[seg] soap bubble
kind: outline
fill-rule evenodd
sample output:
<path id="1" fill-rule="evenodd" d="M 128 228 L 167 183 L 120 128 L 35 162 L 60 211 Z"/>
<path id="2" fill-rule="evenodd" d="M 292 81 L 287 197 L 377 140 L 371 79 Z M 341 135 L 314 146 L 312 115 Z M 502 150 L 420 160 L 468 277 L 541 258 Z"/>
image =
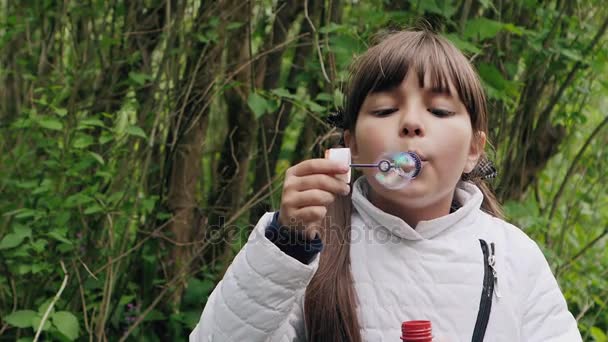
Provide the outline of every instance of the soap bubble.
<path id="1" fill-rule="evenodd" d="M 374 176 L 377 181 L 386 188 L 392 190 L 401 188 L 405 186 L 421 172 L 421 161 L 417 154 L 410 152 L 388 152 L 381 155 L 377 162 L 378 167 Z"/>

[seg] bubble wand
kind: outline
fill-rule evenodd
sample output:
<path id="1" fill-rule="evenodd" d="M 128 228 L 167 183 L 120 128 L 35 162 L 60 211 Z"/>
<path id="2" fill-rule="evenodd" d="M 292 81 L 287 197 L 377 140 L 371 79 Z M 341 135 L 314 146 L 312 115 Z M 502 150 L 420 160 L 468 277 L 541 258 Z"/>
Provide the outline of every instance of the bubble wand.
<path id="1" fill-rule="evenodd" d="M 327 150 L 325 154 L 326 158 L 346 163 L 352 168 L 377 168 L 379 172 L 375 174 L 375 178 L 380 184 L 389 189 L 397 189 L 407 185 L 410 181 L 418 176 L 422 169 L 422 162 L 419 156 L 413 152 L 390 152 L 384 153 L 376 163 L 351 163 L 350 148 L 337 148 Z M 342 175 L 337 176 L 345 181 L 350 184 L 351 171 L 346 174 Z"/>

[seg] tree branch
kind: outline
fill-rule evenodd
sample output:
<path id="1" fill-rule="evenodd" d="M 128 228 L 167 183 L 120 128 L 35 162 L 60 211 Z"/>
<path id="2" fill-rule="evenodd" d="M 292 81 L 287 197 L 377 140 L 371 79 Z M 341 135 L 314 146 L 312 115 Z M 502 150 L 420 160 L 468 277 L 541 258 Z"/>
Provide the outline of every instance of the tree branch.
<path id="1" fill-rule="evenodd" d="M 579 60 L 574 65 L 565 80 L 561 85 L 559 89 L 552 98 L 541 114 L 540 118 L 548 117 L 551 112 L 559 100 L 562 96 L 567 87 L 571 84 L 578 70 L 583 66 L 583 62 Z M 608 19 L 607 17 L 598 31 L 590 44 L 583 53 L 583 56 L 585 56 L 591 52 L 595 46 L 600 40 L 608 28 Z"/>
<path id="2" fill-rule="evenodd" d="M 579 150 L 572 162 L 562 181 L 560 186 L 552 202 L 552 204 L 548 219 L 551 221 L 555 213 L 556 208 L 559 201 L 563 193 L 566 184 L 574 171 L 575 168 L 582 156 L 584 152 L 590 144 L 595 137 L 608 122 L 608 114 L 594 130 L 586 140 L 582 147 Z"/>
<path id="3" fill-rule="evenodd" d="M 572 257 L 566 263 L 559 266 L 556 271 L 556 275 L 568 267 L 585 253 L 605 236 L 608 235 L 608 227 L 604 228 L 603 232 L 591 241 Z"/>
<path id="4" fill-rule="evenodd" d="M 61 267 L 64 273 L 64 278 L 59 290 L 47 308 L 41 320 L 35 336 L 33 341 L 35 342 L 38 341 L 40 334 L 43 329 L 43 327 L 47 320 L 49 315 L 58 299 L 59 299 L 67 284 L 68 280 L 68 274 L 63 261 L 60 261 Z"/>

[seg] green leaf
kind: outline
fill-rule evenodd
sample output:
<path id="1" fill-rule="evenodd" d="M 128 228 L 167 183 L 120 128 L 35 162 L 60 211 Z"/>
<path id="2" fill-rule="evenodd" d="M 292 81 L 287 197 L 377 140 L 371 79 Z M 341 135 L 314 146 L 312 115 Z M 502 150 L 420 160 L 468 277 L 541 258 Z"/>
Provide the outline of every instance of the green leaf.
<path id="1" fill-rule="evenodd" d="M 102 145 L 107 143 L 108 142 L 113 140 L 114 138 L 115 137 L 111 135 L 106 132 L 102 132 L 102 134 L 99 138 L 99 143 Z"/>
<path id="2" fill-rule="evenodd" d="M 327 93 L 319 93 L 315 98 L 316 101 L 320 101 L 331 102 L 333 99 L 332 95 L 331 95 Z"/>
<path id="3" fill-rule="evenodd" d="M 497 13 L 497 9 L 496 8 L 492 2 L 492 0 L 480 0 L 480 4 L 481 3 L 483 8 L 485 9 L 490 8 L 496 13 Z"/>
<path id="4" fill-rule="evenodd" d="M 63 117 L 67 115 L 67 109 L 63 108 L 58 108 L 54 107 L 53 109 L 56 114 L 61 117 Z"/>
<path id="5" fill-rule="evenodd" d="M 42 127 L 47 129 L 60 131 L 64 128 L 61 122 L 53 118 L 45 118 L 43 119 L 38 120 L 38 124 Z"/>
<path id="6" fill-rule="evenodd" d="M 150 76 L 149 75 L 135 72 L 130 72 L 128 76 L 129 76 L 129 78 L 137 84 L 141 86 L 145 84 L 147 82 L 146 81 L 150 80 Z"/>
<path id="7" fill-rule="evenodd" d="M 40 263 L 35 263 L 37 264 L 32 264 L 31 270 L 32 274 L 36 274 L 41 272 L 41 271 L 50 269 L 50 265 L 49 265 L 45 263 L 44 264 Z"/>
<path id="8" fill-rule="evenodd" d="M 268 113 L 272 113 L 276 112 L 279 109 L 280 105 L 281 102 L 279 100 L 275 99 L 269 99 L 267 102 L 267 111 Z"/>
<path id="9" fill-rule="evenodd" d="M 76 316 L 71 313 L 67 311 L 60 311 L 52 314 L 52 322 L 62 334 L 72 341 L 78 338 L 80 326 Z"/>
<path id="10" fill-rule="evenodd" d="M 297 99 L 297 97 L 295 94 L 291 94 L 287 89 L 283 88 L 276 88 L 278 89 L 273 89 L 271 92 L 280 97 L 283 97 L 293 99 Z"/>
<path id="11" fill-rule="evenodd" d="M 42 322 L 42 318 L 41 316 L 37 316 L 33 318 L 32 321 L 31 327 L 36 331 L 38 330 Z M 41 330 L 44 331 L 48 331 L 51 327 L 51 322 L 47 319 L 44 324 Z"/>
<path id="12" fill-rule="evenodd" d="M 438 6 L 435 0 L 428 0 L 424 1 L 420 1 L 418 2 L 419 8 L 416 8 L 421 12 L 427 12 L 439 14 L 443 14 L 441 10 Z"/>
<path id="13" fill-rule="evenodd" d="M 334 91 L 333 97 L 334 99 L 334 105 L 339 108 L 341 108 L 343 105 L 345 96 L 341 90 L 336 88 Z"/>
<path id="14" fill-rule="evenodd" d="M 102 165 L 106 164 L 102 156 L 94 152 L 89 152 L 90 155 L 95 159 Z"/>
<path id="15" fill-rule="evenodd" d="M 107 203 L 116 204 L 117 204 L 121 201 L 124 200 L 125 194 L 125 192 L 123 191 L 115 191 L 108 197 L 107 198 Z"/>
<path id="16" fill-rule="evenodd" d="M 61 233 L 55 230 L 52 231 L 47 234 L 47 235 L 58 241 L 71 245 L 73 244 L 70 240 L 66 239 Z"/>
<path id="17" fill-rule="evenodd" d="M 312 112 L 317 112 L 315 113 L 323 112 L 325 111 L 325 107 L 321 106 L 315 102 L 310 100 L 306 100 L 305 103 L 306 104 L 307 104 Z"/>
<path id="18" fill-rule="evenodd" d="M 126 129 L 128 125 L 129 121 L 128 115 L 125 111 L 121 111 L 118 113 L 115 130 L 118 134 L 122 134 Z"/>
<path id="19" fill-rule="evenodd" d="M 83 149 L 89 146 L 94 143 L 94 139 L 90 136 L 81 134 L 76 137 L 73 142 L 73 147 L 77 149 Z"/>
<path id="20" fill-rule="evenodd" d="M 143 138 L 143 139 L 147 139 L 147 137 L 145 133 L 140 127 L 132 125 L 131 125 L 126 128 L 126 132 L 127 134 Z"/>
<path id="21" fill-rule="evenodd" d="M 439 6 L 436 0 L 428 0 L 424 1 L 418 1 L 420 11 L 438 14 L 446 18 L 450 18 L 456 11 L 458 7 L 448 5 L 448 2 L 444 1 Z"/>
<path id="22" fill-rule="evenodd" d="M 62 243 L 57 246 L 57 251 L 64 254 L 70 252 L 74 250 L 74 246 L 75 245 L 71 244 Z M 34 269 L 32 266 L 32 271 L 33 273 Z"/>
<path id="23" fill-rule="evenodd" d="M 145 316 L 144 321 L 144 322 L 151 321 L 161 321 L 166 320 L 166 316 L 161 312 L 157 310 L 152 310 Z"/>
<path id="24" fill-rule="evenodd" d="M 464 31 L 464 37 L 470 39 L 476 39 L 483 40 L 495 37 L 502 29 L 504 25 L 503 23 L 482 17 L 483 18 L 477 18 L 467 21 Z"/>
<path id="25" fill-rule="evenodd" d="M 104 127 L 105 127 L 104 123 L 101 120 L 97 119 L 86 119 L 79 122 L 78 129 L 81 129 L 86 128 L 91 126 Z"/>
<path id="26" fill-rule="evenodd" d="M 334 32 L 339 31 L 346 27 L 345 25 L 335 24 L 337 23 L 331 22 L 328 25 L 324 26 L 319 29 L 319 32 L 324 34 L 326 33 L 330 33 Z"/>
<path id="27" fill-rule="evenodd" d="M 30 181 L 26 181 L 18 182 L 15 184 L 18 188 L 25 189 L 32 189 L 38 186 L 39 182 L 36 180 L 32 180 Z"/>
<path id="28" fill-rule="evenodd" d="M 523 35 L 526 31 L 525 28 L 523 28 L 519 26 L 517 26 L 511 23 L 506 23 L 503 25 L 503 29 L 514 34 L 519 36 Z"/>
<path id="29" fill-rule="evenodd" d="M 119 301 L 119 305 L 122 306 L 123 306 L 129 303 L 135 299 L 135 296 L 133 295 L 122 295 Z"/>
<path id="30" fill-rule="evenodd" d="M 93 204 L 93 205 L 85 209 L 84 214 L 87 215 L 92 214 L 103 211 L 103 208 L 98 204 Z"/>
<path id="31" fill-rule="evenodd" d="M 84 204 L 89 203 L 94 201 L 94 198 L 91 197 L 81 192 L 68 196 L 63 202 L 64 206 L 69 208 L 78 206 Z"/>
<path id="32" fill-rule="evenodd" d="M 250 108 L 253 112 L 256 119 L 258 119 L 264 115 L 266 113 L 269 106 L 267 102 L 267 100 L 257 93 L 254 92 L 250 93 L 250 94 L 247 102 Z"/>
<path id="33" fill-rule="evenodd" d="M 32 326 L 33 319 L 38 315 L 35 311 L 31 310 L 20 310 L 12 313 L 5 317 L 4 316 L 4 321 L 9 324 L 16 327 L 21 328 L 26 328 Z"/>
<path id="34" fill-rule="evenodd" d="M 48 192 L 52 190 L 53 186 L 52 180 L 45 178 L 36 189 L 33 190 L 31 194 L 36 195 L 36 194 L 40 194 Z"/>
<path id="35" fill-rule="evenodd" d="M 240 22 L 230 22 L 226 27 L 227 30 L 231 30 L 236 29 L 242 26 L 243 26 L 244 23 Z"/>
<path id="36" fill-rule="evenodd" d="M 583 59 L 582 55 L 578 52 L 573 50 L 565 49 L 560 49 L 559 52 L 563 55 L 575 61 L 579 61 L 583 60 Z"/>
<path id="37" fill-rule="evenodd" d="M 592 326 L 590 332 L 596 342 L 606 342 L 608 341 L 608 337 L 605 332 L 604 332 L 599 328 L 594 326 L 593 328 Z"/>
<path id="38" fill-rule="evenodd" d="M 34 242 L 31 243 L 31 245 L 35 252 L 40 253 L 45 250 L 45 246 L 46 247 L 48 243 L 46 240 L 42 239 L 39 239 Z"/>
<path id="39" fill-rule="evenodd" d="M 31 272 L 31 265 L 27 264 L 29 265 L 23 264 L 19 264 L 17 267 L 17 274 L 22 276 Z"/>
<path id="40" fill-rule="evenodd" d="M 208 279 L 200 280 L 195 278 L 191 278 L 188 283 L 186 291 L 184 294 L 183 299 L 184 303 L 190 305 L 197 306 L 204 302 L 206 298 L 210 294 L 214 287 L 214 282 Z"/>
<path id="41" fill-rule="evenodd" d="M 195 328 L 198 323 L 200 319 L 200 314 L 199 310 L 188 310 L 190 311 L 183 312 L 183 322 L 191 331 Z"/>
<path id="42" fill-rule="evenodd" d="M 13 248 L 21 244 L 23 241 L 25 237 L 14 233 L 8 233 L 0 242 L 0 250 L 3 250 Z"/>
<path id="43" fill-rule="evenodd" d="M 198 32 L 195 36 L 199 42 L 204 43 L 208 43 L 212 40 L 210 38 L 203 34 L 199 33 Z"/>
<path id="44" fill-rule="evenodd" d="M 495 89 L 501 91 L 505 89 L 508 85 L 508 81 L 504 79 L 504 78 L 500 72 L 495 66 L 489 64 L 483 63 L 478 64 L 478 70 L 480 75 L 482 79 Z"/>
<path id="45" fill-rule="evenodd" d="M 36 210 L 34 210 L 27 208 L 23 208 L 20 212 L 15 215 L 15 218 L 25 218 L 32 217 L 36 216 L 37 213 Z"/>
<path id="46" fill-rule="evenodd" d="M 207 23 L 210 27 L 214 27 L 214 28 L 218 26 L 220 22 L 220 18 L 217 16 L 212 16 L 207 22 Z"/>
<path id="47" fill-rule="evenodd" d="M 21 226 L 23 227 L 16 228 L 14 232 L 6 235 L 0 242 L 0 250 L 10 249 L 18 246 L 22 243 L 25 238 L 30 237 L 31 239 L 31 229 L 27 227 Z"/>
<path id="48" fill-rule="evenodd" d="M 476 54 L 481 53 L 481 50 L 476 46 L 474 44 L 464 40 L 461 40 L 457 35 L 453 34 L 448 34 L 444 36 L 449 40 L 457 47 L 461 50 L 465 51 L 466 52 Z"/>
<path id="49" fill-rule="evenodd" d="M 145 212 L 147 213 L 151 213 L 154 208 L 157 198 L 153 197 L 151 197 L 143 199 L 142 204 L 142 206 Z"/>
<path id="50" fill-rule="evenodd" d="M 49 298 L 43 302 L 38 308 L 38 312 L 40 316 L 43 316 L 48 308 L 52 302 L 52 298 Z M 53 307 L 51 310 L 51 314 L 55 312 Z"/>
<path id="51" fill-rule="evenodd" d="M 23 117 L 21 118 L 17 118 L 12 122 L 11 127 L 14 128 L 19 129 L 28 128 L 32 126 L 32 120 L 28 118 Z"/>

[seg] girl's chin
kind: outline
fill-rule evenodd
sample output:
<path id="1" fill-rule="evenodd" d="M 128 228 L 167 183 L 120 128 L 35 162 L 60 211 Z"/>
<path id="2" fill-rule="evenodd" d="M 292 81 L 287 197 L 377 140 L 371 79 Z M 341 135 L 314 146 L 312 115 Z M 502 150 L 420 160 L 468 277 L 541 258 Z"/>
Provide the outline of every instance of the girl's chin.
<path id="1" fill-rule="evenodd" d="M 369 180 L 370 184 L 375 192 L 381 192 L 381 197 L 391 198 L 400 200 L 423 197 L 427 195 L 429 190 L 425 185 L 426 184 L 419 179 L 415 179 L 410 181 L 406 184 L 399 187 L 392 188 L 388 188 L 375 179 L 371 179 L 373 180 Z"/>
<path id="2" fill-rule="evenodd" d="M 429 195 L 429 190 L 424 183 L 418 180 L 413 180 L 403 187 L 398 189 L 392 190 L 388 190 L 387 194 L 393 195 L 401 200 L 408 199 L 413 199 L 425 197 Z"/>

